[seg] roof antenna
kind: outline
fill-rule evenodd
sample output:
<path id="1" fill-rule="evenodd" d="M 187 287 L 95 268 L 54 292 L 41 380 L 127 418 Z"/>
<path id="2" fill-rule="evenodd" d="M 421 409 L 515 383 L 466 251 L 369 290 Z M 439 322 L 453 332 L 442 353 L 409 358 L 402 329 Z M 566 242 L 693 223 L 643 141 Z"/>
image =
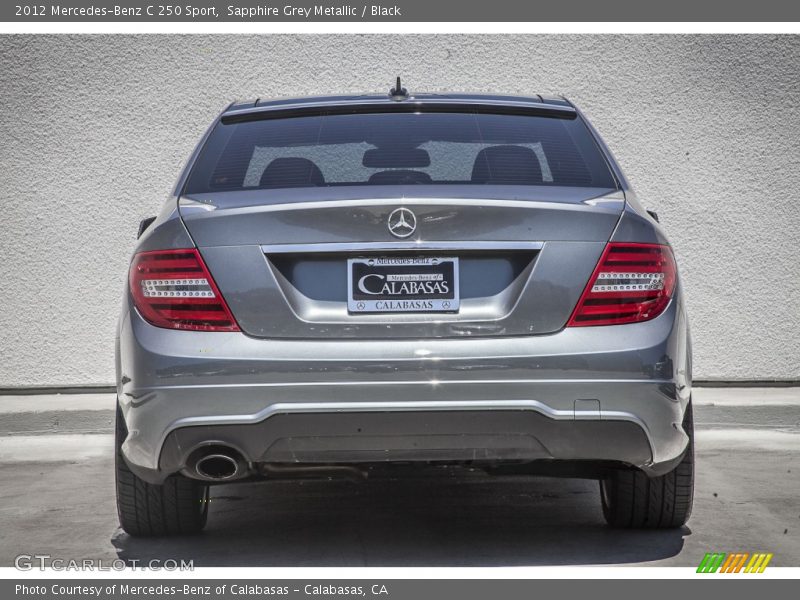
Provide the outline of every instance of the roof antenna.
<path id="1" fill-rule="evenodd" d="M 408 98 L 408 92 L 405 88 L 401 87 L 401 79 L 398 75 L 397 80 L 396 87 L 390 89 L 389 94 L 392 100 L 399 101 L 403 100 Z"/>

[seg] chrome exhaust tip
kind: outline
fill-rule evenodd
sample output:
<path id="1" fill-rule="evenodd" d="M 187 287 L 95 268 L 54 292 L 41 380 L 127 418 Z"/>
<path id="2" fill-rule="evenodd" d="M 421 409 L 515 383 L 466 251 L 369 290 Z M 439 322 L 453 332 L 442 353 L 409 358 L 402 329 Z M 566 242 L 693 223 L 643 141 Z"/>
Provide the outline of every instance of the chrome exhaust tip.
<path id="1" fill-rule="evenodd" d="M 221 481 L 235 478 L 240 472 L 239 462 L 233 457 L 226 454 L 218 453 L 213 453 L 200 458 L 195 465 L 195 471 L 198 476 L 206 480 Z"/>
<path id="2" fill-rule="evenodd" d="M 225 445 L 217 444 L 199 448 L 191 454 L 184 470 L 184 474 L 203 481 L 216 482 L 228 481 L 247 476 L 250 470 L 247 462 L 240 452 Z"/>

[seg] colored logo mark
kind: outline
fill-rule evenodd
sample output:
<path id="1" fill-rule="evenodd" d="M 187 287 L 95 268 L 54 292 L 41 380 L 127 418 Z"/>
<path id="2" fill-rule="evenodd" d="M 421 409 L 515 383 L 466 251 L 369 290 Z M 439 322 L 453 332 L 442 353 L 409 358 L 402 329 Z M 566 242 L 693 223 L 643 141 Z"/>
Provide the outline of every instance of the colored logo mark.
<path id="1" fill-rule="evenodd" d="M 763 573 L 773 556 L 773 553 L 706 553 L 699 565 L 696 572 L 699 573 Z"/>

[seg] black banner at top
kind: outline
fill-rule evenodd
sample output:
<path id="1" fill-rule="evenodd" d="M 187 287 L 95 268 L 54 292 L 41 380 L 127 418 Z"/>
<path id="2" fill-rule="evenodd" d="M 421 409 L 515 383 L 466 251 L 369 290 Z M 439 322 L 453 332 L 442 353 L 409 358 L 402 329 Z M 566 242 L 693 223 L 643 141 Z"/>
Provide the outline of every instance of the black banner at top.
<path id="1" fill-rule="evenodd" d="M 800 3 L 789 0 L 761 0 L 757 2 L 746 2 L 742 0 L 672 0 L 665 2 L 657 0 L 571 0 L 567 2 L 553 2 L 549 0 L 448 0 L 389 0 L 380 2 L 355 0 L 193 0 L 169 2 L 145 2 L 130 0 L 74 0 L 47 2 L 15 2 L 0 4 L 0 21 L 5 22 L 340 22 L 782 22 L 800 22 Z"/>

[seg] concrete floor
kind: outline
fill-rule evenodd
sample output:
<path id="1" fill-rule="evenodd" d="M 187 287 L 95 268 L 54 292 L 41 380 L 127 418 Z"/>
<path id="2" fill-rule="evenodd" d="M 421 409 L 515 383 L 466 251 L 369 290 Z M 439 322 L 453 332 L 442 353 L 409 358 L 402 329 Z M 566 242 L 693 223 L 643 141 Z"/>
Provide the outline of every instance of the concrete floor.
<path id="1" fill-rule="evenodd" d="M 111 427 L 113 398 L 106 395 L 0 397 L 0 566 L 11 566 L 17 554 L 48 554 L 58 558 L 193 559 L 195 566 L 485 566 L 618 564 L 629 565 L 696 566 L 706 551 L 774 552 L 773 566 L 800 566 L 800 388 L 756 389 L 698 389 L 695 394 L 697 433 L 697 483 L 694 513 L 686 528 L 675 531 L 614 531 L 603 525 L 597 482 L 543 478 L 489 478 L 478 473 L 435 470 L 363 483 L 285 482 L 220 486 L 213 488 L 208 527 L 202 535 L 179 539 L 151 540 L 133 539 L 118 530 L 114 506 Z"/>

